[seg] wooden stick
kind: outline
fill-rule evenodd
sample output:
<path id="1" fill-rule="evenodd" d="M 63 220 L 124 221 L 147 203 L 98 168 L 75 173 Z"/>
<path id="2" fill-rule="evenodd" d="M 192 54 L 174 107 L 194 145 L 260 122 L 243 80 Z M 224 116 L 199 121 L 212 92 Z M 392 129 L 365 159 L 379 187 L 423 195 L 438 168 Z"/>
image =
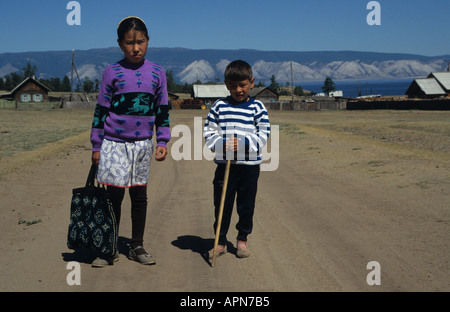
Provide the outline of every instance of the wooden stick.
<path id="1" fill-rule="evenodd" d="M 218 218 L 217 223 L 215 239 L 213 254 L 213 257 L 211 266 L 214 267 L 217 254 L 217 249 L 220 231 L 222 219 L 224 205 L 226 192 L 228 183 L 228 180 L 230 168 L 230 160 L 227 160 L 224 177 L 221 199 Z"/>

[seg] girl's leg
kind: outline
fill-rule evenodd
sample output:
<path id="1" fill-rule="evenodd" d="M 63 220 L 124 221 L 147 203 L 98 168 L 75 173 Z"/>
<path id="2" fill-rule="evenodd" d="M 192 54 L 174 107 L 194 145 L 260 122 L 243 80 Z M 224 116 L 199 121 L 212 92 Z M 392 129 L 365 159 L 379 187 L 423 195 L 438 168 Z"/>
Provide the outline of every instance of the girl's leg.
<path id="1" fill-rule="evenodd" d="M 112 186 L 108 186 L 107 189 L 110 195 L 110 198 L 115 216 L 117 225 L 119 226 L 120 222 L 121 214 L 121 205 L 124 197 L 125 191 L 125 189 L 123 188 L 116 187 Z"/>
<path id="2" fill-rule="evenodd" d="M 126 189 L 112 186 L 107 186 L 107 191 L 109 192 L 114 214 L 115 214 L 116 222 L 118 229 L 119 229 L 120 220 L 121 216 L 121 205 L 125 194 L 125 190 Z M 118 260 L 118 251 L 117 254 L 112 257 L 106 258 L 102 256 L 97 257 L 92 263 L 92 267 L 102 267 L 113 264 L 113 262 Z"/>
<path id="3" fill-rule="evenodd" d="M 129 189 L 131 201 L 131 210 L 132 228 L 131 249 L 134 249 L 139 246 L 143 246 L 143 240 L 145 228 L 147 208 L 147 186 L 136 186 Z"/>

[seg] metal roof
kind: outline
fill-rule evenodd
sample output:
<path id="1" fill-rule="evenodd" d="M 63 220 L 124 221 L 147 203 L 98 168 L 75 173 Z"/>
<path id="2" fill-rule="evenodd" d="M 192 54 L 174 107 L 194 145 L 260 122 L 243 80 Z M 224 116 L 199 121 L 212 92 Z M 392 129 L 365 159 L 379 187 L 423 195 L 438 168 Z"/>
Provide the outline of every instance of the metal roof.
<path id="1" fill-rule="evenodd" d="M 222 85 L 203 85 L 195 84 L 193 85 L 194 97 L 197 98 L 221 98 L 226 97 L 230 95 L 230 93 L 224 84 Z"/>
<path id="2" fill-rule="evenodd" d="M 446 93 L 439 84 L 437 80 L 434 78 L 426 78 L 422 79 L 416 79 L 414 80 L 421 89 L 426 95 L 445 95 Z"/>
<path id="3" fill-rule="evenodd" d="M 438 82 L 446 91 L 450 91 L 450 72 L 433 72 L 427 77 L 430 78 L 435 78 Z"/>

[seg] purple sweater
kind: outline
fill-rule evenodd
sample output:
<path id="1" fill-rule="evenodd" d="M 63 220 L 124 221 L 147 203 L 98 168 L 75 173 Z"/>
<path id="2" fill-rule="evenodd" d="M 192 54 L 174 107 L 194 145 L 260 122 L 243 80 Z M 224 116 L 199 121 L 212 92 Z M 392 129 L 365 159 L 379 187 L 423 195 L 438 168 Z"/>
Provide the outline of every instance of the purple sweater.
<path id="1" fill-rule="evenodd" d="M 156 138 L 157 146 L 165 146 L 170 139 L 169 111 L 166 75 L 162 67 L 147 60 L 141 65 L 132 65 L 123 60 L 107 67 L 104 71 L 93 120 L 91 134 L 92 152 L 100 151 L 101 146 L 104 138 L 120 142 L 130 142 L 152 138 L 156 127 Z"/>

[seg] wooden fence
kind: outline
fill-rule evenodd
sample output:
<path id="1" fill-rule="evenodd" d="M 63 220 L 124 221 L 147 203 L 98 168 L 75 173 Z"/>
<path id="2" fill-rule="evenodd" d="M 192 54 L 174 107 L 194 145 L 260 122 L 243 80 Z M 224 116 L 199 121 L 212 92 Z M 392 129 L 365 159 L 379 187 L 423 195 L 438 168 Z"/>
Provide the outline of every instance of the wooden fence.
<path id="1" fill-rule="evenodd" d="M 264 103 L 265 107 L 269 110 L 292 111 L 309 111 L 332 110 L 346 110 L 346 101 L 341 99 L 342 100 L 321 100 L 303 101 L 287 102 L 289 101 L 272 102 Z"/>
<path id="2" fill-rule="evenodd" d="M 450 99 L 443 99 L 427 100 L 401 100 L 397 101 L 391 100 L 367 101 L 351 101 L 347 102 L 347 110 L 373 110 L 378 109 L 401 110 L 409 110 L 413 109 L 422 110 L 450 110 Z"/>

